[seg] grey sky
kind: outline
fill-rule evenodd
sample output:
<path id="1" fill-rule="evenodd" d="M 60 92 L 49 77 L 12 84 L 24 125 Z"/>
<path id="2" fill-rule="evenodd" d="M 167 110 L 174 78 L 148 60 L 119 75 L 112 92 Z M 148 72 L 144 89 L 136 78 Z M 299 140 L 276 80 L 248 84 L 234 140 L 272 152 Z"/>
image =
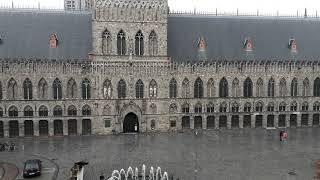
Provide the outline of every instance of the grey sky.
<path id="1" fill-rule="evenodd" d="M 252 13 L 256 13 L 258 8 L 261 14 L 275 14 L 278 10 L 280 14 L 296 14 L 298 9 L 300 13 L 304 13 L 304 8 L 307 8 L 309 14 L 315 14 L 316 10 L 320 10 L 320 0 L 258 0 L 169 0 L 169 5 L 171 10 L 187 11 L 191 11 L 196 8 L 199 11 L 206 11 L 215 12 L 216 7 L 219 12 L 236 12 L 237 7 L 240 12 Z M 15 6 L 35 8 L 38 7 L 38 2 L 40 2 L 42 8 L 49 8 L 56 9 L 63 8 L 63 0 L 0 0 L 0 6 L 10 6 L 12 1 L 14 2 Z"/>

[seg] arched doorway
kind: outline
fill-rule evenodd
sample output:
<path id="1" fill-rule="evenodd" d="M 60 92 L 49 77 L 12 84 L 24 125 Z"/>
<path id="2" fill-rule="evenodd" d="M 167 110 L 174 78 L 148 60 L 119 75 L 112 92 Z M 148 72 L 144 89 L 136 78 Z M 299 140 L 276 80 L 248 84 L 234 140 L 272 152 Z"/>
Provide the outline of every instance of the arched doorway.
<path id="1" fill-rule="evenodd" d="M 137 115 L 133 113 L 130 113 L 126 115 L 124 119 L 123 126 L 123 132 L 126 133 L 139 132 L 139 123 Z"/>

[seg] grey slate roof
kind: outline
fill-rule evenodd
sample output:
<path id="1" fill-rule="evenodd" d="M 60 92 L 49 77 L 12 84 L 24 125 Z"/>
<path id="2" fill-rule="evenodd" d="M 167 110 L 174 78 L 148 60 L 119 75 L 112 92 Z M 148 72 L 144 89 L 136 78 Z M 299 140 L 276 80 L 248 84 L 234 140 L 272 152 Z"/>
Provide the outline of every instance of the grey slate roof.
<path id="1" fill-rule="evenodd" d="M 8 11 L 2 10 L 0 13 L 0 34 L 2 41 L 0 45 L 0 58 L 38 58 L 61 59 L 83 59 L 87 57 L 92 48 L 91 31 L 91 14 L 82 12 L 82 13 L 53 12 L 31 11 Z M 49 48 L 49 37 L 51 33 L 56 33 L 59 43 L 57 48 Z"/>
<path id="2" fill-rule="evenodd" d="M 249 59 L 257 59 L 268 60 L 273 59 L 282 60 L 314 59 L 320 57 L 320 51 L 318 50 L 320 43 L 320 19 L 305 18 L 307 19 L 260 17 L 238 17 L 214 16 L 170 15 L 168 19 L 168 53 L 174 61 L 192 61 L 196 60 L 197 54 L 197 44 L 201 35 L 205 40 L 208 60 L 219 59 L 230 59 L 228 60 L 240 59 L 244 60 Z M 253 40 L 253 52 L 248 54 L 243 50 L 243 43 L 248 36 Z M 296 55 L 292 54 L 288 47 L 290 37 L 296 39 L 298 52 Z"/>

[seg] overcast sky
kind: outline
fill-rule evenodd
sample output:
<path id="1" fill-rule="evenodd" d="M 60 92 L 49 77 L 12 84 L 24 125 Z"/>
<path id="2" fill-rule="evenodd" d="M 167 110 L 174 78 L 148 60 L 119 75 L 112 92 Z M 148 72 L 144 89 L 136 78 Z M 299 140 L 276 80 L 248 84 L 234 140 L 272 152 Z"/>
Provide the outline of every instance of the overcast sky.
<path id="1" fill-rule="evenodd" d="M 308 14 L 314 14 L 318 10 L 320 13 L 320 0 L 258 0 L 169 0 L 169 5 L 171 10 L 177 10 L 190 11 L 196 8 L 199 11 L 204 11 L 215 12 L 216 7 L 219 12 L 236 12 L 237 7 L 239 10 L 239 12 L 254 13 L 259 9 L 259 13 L 264 14 L 275 14 L 278 10 L 280 14 L 296 14 L 297 10 L 302 13 L 304 12 L 304 8 L 308 8 Z M 42 8 L 51 8 L 56 9 L 63 8 L 63 0 L 0 0 L 0 7 L 6 6 L 10 6 L 12 1 L 14 2 L 15 6 L 35 8 L 38 7 L 38 2 L 40 2 Z"/>

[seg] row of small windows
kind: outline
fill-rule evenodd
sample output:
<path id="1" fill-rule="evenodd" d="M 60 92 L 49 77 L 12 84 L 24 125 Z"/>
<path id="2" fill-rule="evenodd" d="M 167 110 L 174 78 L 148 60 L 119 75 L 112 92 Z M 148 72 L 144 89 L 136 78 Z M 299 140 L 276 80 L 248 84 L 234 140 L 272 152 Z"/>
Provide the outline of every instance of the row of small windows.
<path id="1" fill-rule="evenodd" d="M 240 105 L 236 102 L 232 103 L 230 108 L 226 102 L 222 102 L 219 106 L 218 112 L 225 112 L 229 109 L 230 112 L 240 112 Z M 213 103 L 210 103 L 206 105 L 204 109 L 201 103 L 197 103 L 194 107 L 194 113 L 203 113 L 201 112 L 211 113 L 215 112 L 215 108 Z M 252 107 L 251 103 L 248 102 L 244 104 L 243 108 L 243 112 L 251 112 L 253 111 L 258 112 L 262 112 L 265 105 L 261 102 L 257 102 L 254 107 L 254 110 Z M 291 106 L 287 107 L 288 106 L 285 102 L 281 102 L 278 107 L 278 111 L 282 112 L 283 111 L 298 111 L 298 106 L 297 102 L 293 101 L 290 105 Z M 190 113 L 190 104 L 186 103 L 184 103 L 181 107 L 181 112 L 184 113 Z M 275 111 L 275 106 L 273 102 L 271 102 L 266 106 L 266 110 L 269 112 Z M 177 105 L 174 103 L 170 105 L 169 110 L 170 113 L 176 113 L 178 110 Z M 307 111 L 309 110 L 309 106 L 308 102 L 303 102 L 301 105 L 301 110 L 303 111 Z M 320 111 L 320 104 L 318 101 L 313 104 L 313 111 Z"/>
<path id="2" fill-rule="evenodd" d="M 112 51 L 112 37 L 111 33 L 107 30 L 106 29 L 103 33 L 102 38 L 102 51 L 104 55 L 111 55 Z M 126 55 L 127 53 L 127 48 L 126 35 L 124 31 L 122 30 L 121 29 L 117 35 L 117 54 L 120 55 Z M 135 55 L 141 56 L 145 54 L 144 49 L 145 49 L 144 42 L 144 36 L 140 29 L 136 34 L 135 37 Z M 148 44 L 149 48 L 149 55 L 154 56 L 158 54 L 158 39 L 157 35 L 154 30 L 152 30 L 149 36 L 149 40 Z"/>
<path id="3" fill-rule="evenodd" d="M 34 115 L 34 111 L 32 107 L 30 106 L 26 106 L 23 111 L 23 115 L 26 117 L 33 117 Z M 11 106 L 8 110 L 8 116 L 11 117 L 18 117 L 18 108 L 15 106 Z M 53 116 L 61 116 L 63 115 L 63 111 L 61 106 L 58 105 L 53 108 Z M 48 116 L 48 108 L 45 106 L 40 106 L 39 110 L 38 111 L 40 117 L 44 117 Z M 83 116 L 90 116 L 92 111 L 90 107 L 91 106 L 86 105 L 82 107 L 82 112 L 81 112 Z M 79 113 L 77 113 L 77 108 L 74 106 L 72 105 L 68 107 L 67 114 L 69 116 L 75 116 Z M 0 108 L 0 117 L 4 116 L 3 115 L 3 110 L 4 109 Z"/>
<path id="4" fill-rule="evenodd" d="M 29 100 L 33 99 L 33 84 L 28 77 L 23 83 L 23 95 L 25 100 Z M 84 99 L 91 99 L 91 82 L 85 78 L 81 83 L 81 97 Z M 204 98 L 204 84 L 201 78 L 196 78 L 194 85 L 194 98 Z M 76 82 L 72 77 L 67 84 L 67 98 L 74 99 L 72 98 L 77 98 L 77 93 L 78 87 Z M 53 99 L 62 99 L 62 83 L 57 77 L 53 82 L 52 87 Z M 43 78 L 39 81 L 38 88 L 38 99 L 46 99 L 48 96 L 48 84 Z M 253 81 L 247 77 L 243 83 L 243 97 L 253 97 Z M 227 79 L 224 76 L 219 83 L 219 97 L 229 97 L 229 87 Z M 17 83 L 13 78 L 8 81 L 8 99 L 17 99 Z M 176 79 L 172 78 L 169 83 L 169 98 L 178 98 L 178 85 Z M 127 98 L 127 86 L 125 81 L 122 78 L 117 85 L 118 98 Z M 113 89 L 111 81 L 108 79 L 104 81 L 102 91 L 104 98 L 111 98 Z M 182 83 L 181 97 L 186 98 L 190 98 L 190 82 L 186 77 Z M 140 78 L 135 85 L 136 98 L 144 98 L 144 83 Z M 240 82 L 236 77 L 232 82 L 232 90 L 231 92 L 233 97 L 241 97 L 240 88 Z M 157 83 L 154 79 L 149 82 L 149 97 L 153 98 L 158 96 L 158 87 Z M 207 92 L 207 97 L 215 97 L 215 86 L 214 81 L 211 77 L 206 84 Z M 284 78 L 279 81 L 279 97 L 285 97 L 288 93 L 286 80 Z M 265 95 L 264 90 L 264 82 L 260 77 L 256 84 L 256 97 L 262 97 Z M 268 82 L 267 87 L 267 97 L 275 97 L 275 81 L 272 77 Z M 305 78 L 302 84 L 302 96 L 310 96 L 310 84 L 308 78 Z M 291 81 L 290 90 L 290 96 L 298 96 L 298 82 L 296 78 Z M 320 78 L 314 79 L 313 95 L 320 98 Z M 2 86 L 0 81 L 0 99 L 2 99 Z"/>

